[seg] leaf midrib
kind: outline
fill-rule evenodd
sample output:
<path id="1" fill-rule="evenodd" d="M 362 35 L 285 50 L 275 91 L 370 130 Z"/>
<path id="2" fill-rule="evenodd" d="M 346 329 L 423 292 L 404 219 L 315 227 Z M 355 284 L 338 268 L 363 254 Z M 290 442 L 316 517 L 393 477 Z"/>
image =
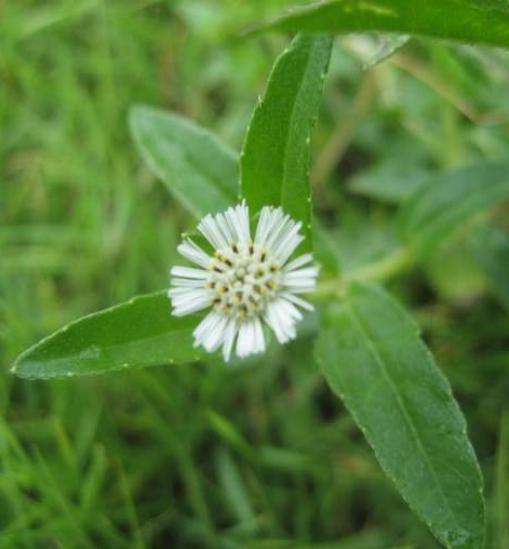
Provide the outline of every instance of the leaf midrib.
<path id="1" fill-rule="evenodd" d="M 104 353 L 109 352 L 114 352 L 119 348 L 124 348 L 128 347 L 132 349 L 147 344 L 163 341 L 171 337 L 175 337 L 182 333 L 189 332 L 185 329 L 167 330 L 158 334 L 148 337 L 142 338 L 125 343 L 111 344 L 107 345 L 93 344 Z M 59 365 L 68 361 L 72 361 L 82 363 L 95 363 L 110 360 L 110 357 L 103 356 L 95 358 L 80 357 L 84 350 L 58 357 L 52 357 L 45 359 L 31 359 L 27 362 L 32 365 L 35 364 L 40 366 L 45 365 Z M 105 371 L 112 371 L 122 369 L 122 365 L 109 367 L 105 370 L 100 370 L 96 373 L 101 373 Z M 65 372 L 52 374 L 48 377 L 57 377 L 66 376 Z M 14 365 L 18 368 L 22 368 L 24 360 L 21 360 Z M 84 375 L 81 372 L 74 375 Z"/>
<path id="2" fill-rule="evenodd" d="M 391 376 L 387 368 L 383 358 L 377 349 L 376 344 L 371 337 L 368 331 L 364 326 L 359 314 L 355 310 L 353 304 L 347 300 L 345 300 L 346 305 L 350 313 L 351 318 L 361 334 L 365 338 L 367 346 L 376 362 L 379 366 L 383 374 L 394 394 L 396 401 L 409 428 L 415 439 L 416 445 L 424 460 L 430 472 L 440 497 L 444 503 L 448 513 L 456 527 L 459 528 L 456 516 L 451 508 L 440 483 L 438 479 L 437 473 L 425 449 L 421 439 L 413 423 L 412 418 L 406 407 L 395 382 Z M 407 500 L 410 507 L 414 507 L 411 502 Z"/>

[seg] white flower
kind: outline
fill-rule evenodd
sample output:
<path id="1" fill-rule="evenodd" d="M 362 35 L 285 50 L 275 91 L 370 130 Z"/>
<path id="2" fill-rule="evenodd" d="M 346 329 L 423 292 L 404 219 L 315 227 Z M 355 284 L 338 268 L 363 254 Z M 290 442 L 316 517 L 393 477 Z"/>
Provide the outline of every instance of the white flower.
<path id="1" fill-rule="evenodd" d="M 244 202 L 216 215 L 206 215 L 197 227 L 215 250 L 213 258 L 187 237 L 178 247 L 179 253 L 199 268 L 176 266 L 171 269 L 172 286 L 168 293 L 175 316 L 184 316 L 209 307 L 213 308 L 194 330 L 195 346 L 202 346 L 210 353 L 222 346 L 224 359 L 228 362 L 236 339 L 236 355 L 243 357 L 264 351 L 266 346 L 262 325 L 262 319 L 273 330 L 279 342 L 284 343 L 296 337 L 296 323 L 303 317 L 298 308 L 312 310 L 313 306 L 296 295 L 315 289 L 318 267 L 311 265 L 312 254 L 305 254 L 289 262 L 289 258 L 304 238 L 299 232 L 303 224 L 294 221 L 279 208 L 265 207 L 261 210 L 254 240 L 251 239 L 248 208 Z"/>

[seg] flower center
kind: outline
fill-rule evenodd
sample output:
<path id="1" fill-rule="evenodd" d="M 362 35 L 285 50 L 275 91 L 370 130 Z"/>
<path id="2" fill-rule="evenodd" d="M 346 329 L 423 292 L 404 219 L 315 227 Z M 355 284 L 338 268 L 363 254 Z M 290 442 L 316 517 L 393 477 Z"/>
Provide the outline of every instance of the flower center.
<path id="1" fill-rule="evenodd" d="M 243 318 L 263 315 L 268 303 L 275 298 L 281 285 L 281 268 L 266 248 L 252 243 L 245 244 L 233 243 L 228 248 L 217 251 L 209 267 L 210 275 L 207 281 L 207 287 L 213 290 L 212 304 L 217 311 L 232 317 Z"/>

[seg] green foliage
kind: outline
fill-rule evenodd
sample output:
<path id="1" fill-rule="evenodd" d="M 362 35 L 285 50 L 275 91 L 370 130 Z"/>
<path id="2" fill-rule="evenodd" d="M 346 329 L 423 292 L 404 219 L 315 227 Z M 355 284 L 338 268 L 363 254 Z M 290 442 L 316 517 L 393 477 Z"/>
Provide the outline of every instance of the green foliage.
<path id="1" fill-rule="evenodd" d="M 471 243 L 473 250 L 481 268 L 486 276 L 493 293 L 497 297 L 507 310 L 509 310 L 509 236 L 507 232 L 495 226 L 483 225 L 476 230 L 472 236 Z"/>
<path id="2" fill-rule="evenodd" d="M 156 175 L 164 181 L 168 188 L 184 206 L 197 216 L 202 216 L 209 212 L 222 211 L 238 199 L 238 161 L 234 152 L 219 142 L 212 134 L 179 116 L 162 112 L 146 107 L 138 107 L 131 110 L 130 121 L 132 135 L 144 159 Z"/>
<path id="3" fill-rule="evenodd" d="M 486 8 L 500 11 L 505 12 L 509 11 L 509 3 L 505 0 L 463 0 L 465 5 L 469 5 L 476 6 L 486 9 Z"/>
<path id="4" fill-rule="evenodd" d="M 308 237 L 307 247 L 310 248 L 310 233 L 311 197 L 309 176 L 311 129 L 317 116 L 321 98 L 321 92 L 329 62 L 332 40 L 329 36 L 303 35 L 297 37 L 276 62 L 270 77 L 265 94 L 258 104 L 248 129 L 241 157 L 241 191 L 255 215 L 264 205 L 282 206 L 285 211 L 295 219 L 302 221 L 305 233 Z"/>
<path id="5" fill-rule="evenodd" d="M 385 202 L 392 203 L 399 203 L 413 194 L 420 185 L 426 182 L 427 176 L 426 170 L 420 166 L 417 160 L 413 158 L 408 159 L 403 155 L 396 161 L 389 159 L 386 163 L 372 168 L 360 173 L 353 181 L 350 188 L 353 192 Z"/>
<path id="6" fill-rule="evenodd" d="M 509 543 L 509 498 L 508 494 L 509 480 L 509 413 L 505 412 L 500 419 L 499 448 L 497 453 L 496 474 L 495 480 L 496 484 L 495 517 L 495 531 L 494 542 L 497 547 L 506 547 Z"/>
<path id="7" fill-rule="evenodd" d="M 410 3 L 405 0 L 372 0 L 368 2 L 360 2 L 356 0 L 334 0 L 327 2 L 322 2 L 303 7 L 277 19 L 264 27 L 283 31 L 326 32 L 344 33 L 363 31 L 378 31 L 416 35 L 498 46 L 509 47 L 509 14 L 506 7 L 501 10 L 502 2 L 488 3 L 469 0 L 417 0 Z"/>
<path id="8" fill-rule="evenodd" d="M 399 217 L 399 224 L 402 238 L 412 246 L 419 255 L 425 256 L 430 254 L 460 226 L 485 210 L 509 199 L 509 164 L 502 162 L 496 163 L 483 163 L 439 174 L 425 181 L 405 203 L 401 209 Z"/>
<path id="9" fill-rule="evenodd" d="M 448 547 L 482 547 L 484 534 L 484 510 L 481 475 L 474 453 L 467 438 L 465 421 L 452 395 L 450 385 L 435 364 L 430 353 L 418 336 L 418 328 L 404 310 L 385 293 L 377 288 L 356 283 L 350 286 L 342 302 L 331 304 L 326 310 L 323 328 L 318 340 L 316 351 L 317 358 L 331 387 L 343 400 L 376 453 L 377 459 L 410 506 L 428 525 L 438 538 Z"/>
<path id="10" fill-rule="evenodd" d="M 302 34 L 285 49 L 287 37 L 271 34 L 232 42 L 240 28 L 279 13 L 289 0 L 158 2 L 134 0 L 110 3 L 24 0 L 6 5 L 0 20 L 0 127 L 0 358 L 5 374 L 0 385 L 0 546 L 166 547 L 437 547 L 430 531 L 446 546 L 480 547 L 483 534 L 481 480 L 463 418 L 428 348 L 450 381 L 468 423 L 468 430 L 484 474 L 488 532 L 485 547 L 505 549 L 508 538 L 507 312 L 488 293 L 507 305 L 507 187 L 503 173 L 508 149 L 508 52 L 421 40 L 420 35 L 471 43 L 507 45 L 508 4 L 503 0 L 329 2 L 294 10 L 275 26 L 339 32 L 382 30 L 382 36 L 361 33 L 336 39 L 323 100 L 321 79 L 329 64 L 330 36 Z M 226 368 L 220 359 L 192 348 L 191 333 L 200 317 L 172 318 L 165 292 L 129 299 L 168 286 L 168 267 L 176 263 L 178 236 L 195 225 L 197 217 L 239 201 L 239 164 L 244 193 L 255 210 L 267 202 L 281 205 L 313 228 L 313 252 L 321 267 L 321 282 L 315 297 L 318 314 L 305 317 L 298 339 L 287 346 L 272 345 L 265 356 Z M 30 346 L 16 361 L 17 377 L 45 378 L 112 371 L 130 366 L 164 366 L 68 380 L 27 381 L 7 374 L 16 356 Z M 427 347 L 421 342 L 415 322 L 385 292 L 361 281 L 387 282 L 422 328 Z M 246 139 L 251 110 L 277 56 L 261 106 L 257 107 Z M 382 469 L 358 432 L 364 430 Z M 313 359 L 317 339 L 317 353 L 329 387 Z M 68 322 L 117 302 L 124 304 Z M 309 143 L 311 128 L 319 112 L 320 121 Z M 135 145 L 129 139 L 128 116 Z"/>
<path id="11" fill-rule="evenodd" d="M 193 349 L 192 330 L 196 322 L 189 318 L 177 318 L 169 315 L 169 305 L 166 291 L 150 295 L 134 298 L 128 302 L 88 316 L 65 326 L 21 355 L 14 364 L 12 372 L 21 377 L 45 379 L 56 377 L 103 373 L 124 368 L 140 367 L 198 360 L 200 353 Z"/>

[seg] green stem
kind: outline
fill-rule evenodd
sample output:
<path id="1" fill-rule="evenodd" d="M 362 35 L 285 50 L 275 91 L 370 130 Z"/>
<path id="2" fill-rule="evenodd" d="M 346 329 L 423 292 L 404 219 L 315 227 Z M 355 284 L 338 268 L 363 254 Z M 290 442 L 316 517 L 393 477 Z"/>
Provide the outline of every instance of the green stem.
<path id="1" fill-rule="evenodd" d="M 319 284 L 313 295 L 314 300 L 318 301 L 335 296 L 341 296 L 349 282 L 354 281 L 382 281 L 409 268 L 413 262 L 412 254 L 408 248 L 399 248 L 391 254 L 375 262 L 339 276 L 338 277 L 325 280 Z"/>

